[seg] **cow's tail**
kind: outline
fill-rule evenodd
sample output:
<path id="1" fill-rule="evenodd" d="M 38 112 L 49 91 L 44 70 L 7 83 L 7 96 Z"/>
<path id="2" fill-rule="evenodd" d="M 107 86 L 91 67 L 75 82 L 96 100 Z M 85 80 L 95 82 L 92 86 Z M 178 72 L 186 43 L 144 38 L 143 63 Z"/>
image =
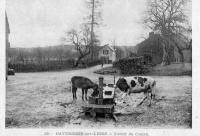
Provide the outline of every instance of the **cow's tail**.
<path id="1" fill-rule="evenodd" d="M 156 81 L 154 79 L 152 86 L 155 87 L 156 85 Z"/>

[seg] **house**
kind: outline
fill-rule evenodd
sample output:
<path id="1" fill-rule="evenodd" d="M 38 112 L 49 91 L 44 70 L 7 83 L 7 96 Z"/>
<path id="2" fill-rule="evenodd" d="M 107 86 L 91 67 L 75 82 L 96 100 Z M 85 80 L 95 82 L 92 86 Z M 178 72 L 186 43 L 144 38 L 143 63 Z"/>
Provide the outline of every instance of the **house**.
<path id="1" fill-rule="evenodd" d="M 103 46 L 99 51 L 98 59 L 99 58 L 100 59 L 105 63 L 110 63 L 116 61 L 116 54 L 115 49 L 110 46 L 107 44 Z"/>
<path id="2" fill-rule="evenodd" d="M 133 57 L 134 55 L 135 53 L 136 55 L 135 50 L 135 46 L 131 46 L 121 45 L 116 45 L 115 48 L 116 56 L 116 60 L 125 59 L 123 58 Z"/>
<path id="3" fill-rule="evenodd" d="M 145 62 L 150 63 L 157 64 L 161 64 L 163 56 L 163 48 L 161 43 L 162 41 L 162 37 L 158 34 L 153 33 L 155 32 L 150 32 L 149 35 L 149 37 L 140 43 L 136 45 L 137 55 L 140 56 L 144 56 Z M 170 61 L 173 63 L 179 63 L 181 62 L 181 58 L 180 54 L 177 49 L 176 46 L 172 46 L 169 51 L 170 51 Z M 190 64 L 192 59 L 191 54 L 191 49 L 187 49 L 189 50 L 183 50 L 184 62 L 190 62 Z M 179 45 L 181 45 L 185 44 L 183 39 L 177 39 Z"/>
<path id="4" fill-rule="evenodd" d="M 158 34 L 154 34 L 154 32 L 150 32 L 149 35 L 149 37 L 143 41 L 136 45 L 136 47 L 135 47 L 137 51 L 136 51 L 138 56 L 144 56 L 144 58 L 145 62 L 150 63 L 156 64 L 160 64 L 162 61 L 163 52 L 163 48 L 161 44 L 161 36 Z"/>

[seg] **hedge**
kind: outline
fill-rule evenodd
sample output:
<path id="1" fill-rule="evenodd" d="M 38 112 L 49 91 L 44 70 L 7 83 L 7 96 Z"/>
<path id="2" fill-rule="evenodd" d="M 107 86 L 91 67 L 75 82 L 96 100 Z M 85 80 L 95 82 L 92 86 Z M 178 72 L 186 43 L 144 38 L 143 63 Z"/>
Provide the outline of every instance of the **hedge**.
<path id="1" fill-rule="evenodd" d="M 101 64 L 101 60 L 97 59 L 98 60 L 92 60 L 94 61 L 88 60 L 86 60 L 86 63 L 88 67 L 89 67 Z"/>
<path id="2" fill-rule="evenodd" d="M 113 67 L 119 68 L 121 72 L 121 74 L 130 74 L 128 75 L 135 74 L 143 74 L 147 72 L 148 72 L 148 68 L 147 70 L 144 66 L 143 58 L 141 57 L 132 57 L 134 58 L 121 59 L 118 61 L 113 63 Z"/>
<path id="3" fill-rule="evenodd" d="M 39 64 L 40 63 L 28 63 L 24 64 L 20 63 L 13 64 L 9 63 L 8 66 L 8 67 L 13 69 L 17 72 L 34 72 L 47 71 L 62 70 L 72 68 L 74 67 L 74 60 L 72 59 L 68 59 L 70 60 L 60 61 L 51 61 Z"/>
<path id="4" fill-rule="evenodd" d="M 38 63 L 28 63 L 24 64 L 20 63 L 11 64 L 10 62 L 8 65 L 8 67 L 14 69 L 16 73 L 17 72 L 34 72 L 49 71 L 64 70 L 74 68 L 75 60 L 71 59 L 67 60 L 59 61 L 46 61 L 40 64 Z M 94 61 L 88 60 L 84 60 L 83 63 L 85 63 L 87 66 L 88 67 L 94 66 L 102 63 L 101 62 L 100 60 L 92 60 Z"/>

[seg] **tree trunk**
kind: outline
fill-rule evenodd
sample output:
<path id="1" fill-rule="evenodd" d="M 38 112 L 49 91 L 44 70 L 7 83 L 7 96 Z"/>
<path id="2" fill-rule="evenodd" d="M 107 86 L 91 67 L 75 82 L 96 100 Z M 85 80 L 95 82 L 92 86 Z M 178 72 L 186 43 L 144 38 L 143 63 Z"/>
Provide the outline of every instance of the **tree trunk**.
<path id="1" fill-rule="evenodd" d="M 176 42 L 176 41 L 173 40 L 174 44 L 177 49 L 180 56 L 180 62 L 183 63 L 184 63 L 184 58 L 183 51 Z"/>
<path id="2" fill-rule="evenodd" d="M 93 61 L 94 55 L 94 12 L 95 4 L 95 0 L 92 0 L 92 11 L 91 18 L 92 16 L 91 21 L 91 36 L 90 34 L 91 38 L 91 61 Z"/>
<path id="3" fill-rule="evenodd" d="M 77 67 L 80 62 L 85 56 L 79 56 L 79 57 L 75 64 L 75 67 Z"/>
<path id="4" fill-rule="evenodd" d="M 180 62 L 183 63 L 184 63 L 184 56 L 182 50 L 178 48 L 178 50 L 180 57 Z"/>
<path id="5" fill-rule="evenodd" d="M 168 48 L 169 44 L 168 46 L 166 42 L 164 42 L 163 44 L 162 42 L 163 50 L 163 59 L 161 65 L 163 66 L 170 65 L 170 54 Z"/>

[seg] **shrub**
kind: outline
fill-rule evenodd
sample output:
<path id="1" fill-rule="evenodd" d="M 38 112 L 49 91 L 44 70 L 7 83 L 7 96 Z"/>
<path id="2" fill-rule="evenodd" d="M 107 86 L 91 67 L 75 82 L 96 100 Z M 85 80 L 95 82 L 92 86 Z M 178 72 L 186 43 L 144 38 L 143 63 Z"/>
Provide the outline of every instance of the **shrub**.
<path id="1" fill-rule="evenodd" d="M 8 67 L 13 69 L 17 72 L 36 72 L 45 71 L 62 70 L 72 68 L 73 68 L 74 64 L 74 60 L 72 59 L 68 59 L 70 60 L 58 61 L 46 61 L 40 64 L 38 63 L 25 63 L 27 64 L 19 63 L 12 64 L 10 63 L 9 62 Z"/>
<path id="2" fill-rule="evenodd" d="M 121 74 L 143 74 L 147 72 L 148 71 L 144 66 L 143 58 L 141 57 L 135 57 L 131 58 L 121 59 L 118 61 L 113 63 L 113 67 L 119 68 L 121 72 Z"/>
<path id="3" fill-rule="evenodd" d="M 84 60 L 84 63 L 89 67 L 101 64 L 101 60 L 97 59 L 92 61 L 88 59 L 89 60 Z"/>

